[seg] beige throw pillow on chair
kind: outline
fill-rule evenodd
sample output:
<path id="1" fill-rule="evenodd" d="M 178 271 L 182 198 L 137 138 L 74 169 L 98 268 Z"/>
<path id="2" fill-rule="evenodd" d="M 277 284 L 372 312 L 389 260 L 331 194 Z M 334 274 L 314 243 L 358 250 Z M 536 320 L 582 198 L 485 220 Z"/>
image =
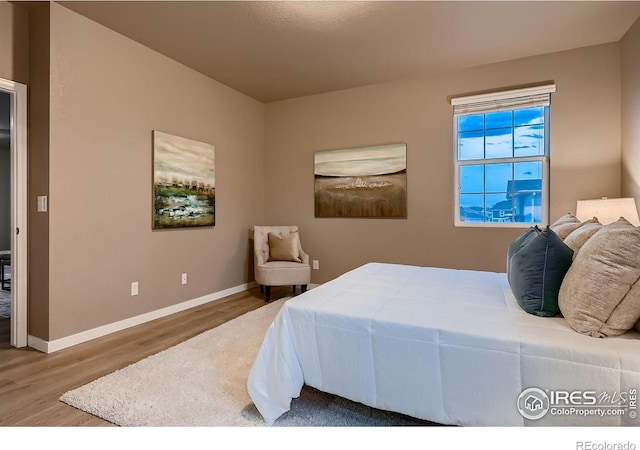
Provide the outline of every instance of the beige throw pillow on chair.
<path id="1" fill-rule="evenodd" d="M 299 254 L 299 237 L 298 232 L 293 232 L 285 236 L 270 232 L 268 234 L 269 256 L 268 262 L 275 261 L 287 261 L 300 263 L 301 261 Z"/>

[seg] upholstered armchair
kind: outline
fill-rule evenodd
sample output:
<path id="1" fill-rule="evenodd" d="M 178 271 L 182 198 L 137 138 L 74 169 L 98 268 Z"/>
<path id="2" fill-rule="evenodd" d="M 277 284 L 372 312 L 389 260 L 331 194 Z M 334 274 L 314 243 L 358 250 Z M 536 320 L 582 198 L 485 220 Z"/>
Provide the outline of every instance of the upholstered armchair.
<path id="1" fill-rule="evenodd" d="M 254 252 L 254 269 L 256 281 L 260 286 L 261 293 L 265 294 L 265 301 L 270 301 L 271 286 L 278 286 L 291 285 L 296 292 L 296 286 L 300 284 L 302 292 L 306 291 L 307 286 L 310 282 L 311 272 L 309 264 L 309 257 L 303 250 L 301 245 L 297 226 L 253 226 Z"/>

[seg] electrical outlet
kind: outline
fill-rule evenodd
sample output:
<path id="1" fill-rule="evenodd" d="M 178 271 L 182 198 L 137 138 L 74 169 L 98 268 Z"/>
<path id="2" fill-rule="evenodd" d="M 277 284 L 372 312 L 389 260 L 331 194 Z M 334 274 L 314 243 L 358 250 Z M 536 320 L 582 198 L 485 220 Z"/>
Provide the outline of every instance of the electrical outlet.
<path id="1" fill-rule="evenodd" d="M 181 277 L 181 283 L 184 284 L 182 285 L 187 284 L 187 273 L 183 273 Z"/>
<path id="2" fill-rule="evenodd" d="M 319 261 L 317 260 L 313 260 L 313 266 L 312 266 L 314 270 L 319 270 Z"/>
<path id="3" fill-rule="evenodd" d="M 138 295 L 138 282 L 132 282 L 131 285 L 131 296 L 135 296 Z"/>

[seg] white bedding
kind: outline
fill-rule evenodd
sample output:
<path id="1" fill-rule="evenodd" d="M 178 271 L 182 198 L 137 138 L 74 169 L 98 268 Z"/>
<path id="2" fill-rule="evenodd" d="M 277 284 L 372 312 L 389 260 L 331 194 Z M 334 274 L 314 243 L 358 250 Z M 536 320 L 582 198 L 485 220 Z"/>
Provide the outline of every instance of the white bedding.
<path id="1" fill-rule="evenodd" d="M 640 334 L 634 331 L 615 338 L 599 339 L 581 335 L 570 329 L 563 317 L 543 318 L 528 314 L 519 307 L 510 290 L 505 274 L 375 263 L 369 263 L 286 302 L 268 331 L 248 378 L 249 394 L 268 425 L 289 409 L 291 400 L 299 396 L 303 384 L 373 407 L 397 412 L 443 424 L 507 426 L 512 425 L 640 425 L 640 421 L 625 415 L 584 416 L 547 414 L 539 420 L 525 419 L 516 408 L 518 397 L 525 388 L 535 387 L 548 391 L 591 391 L 621 394 L 640 387 Z"/>

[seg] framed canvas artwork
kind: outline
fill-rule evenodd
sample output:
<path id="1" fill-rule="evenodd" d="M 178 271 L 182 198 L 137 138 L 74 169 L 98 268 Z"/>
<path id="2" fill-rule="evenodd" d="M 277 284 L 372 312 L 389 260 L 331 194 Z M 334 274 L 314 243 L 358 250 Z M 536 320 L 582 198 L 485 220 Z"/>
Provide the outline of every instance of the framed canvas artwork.
<path id="1" fill-rule="evenodd" d="M 215 225 L 215 149 L 213 145 L 153 130 L 153 229 L 176 229 L 192 227 L 211 227 Z"/>
<path id="2" fill-rule="evenodd" d="M 314 153 L 314 177 L 315 217 L 353 217 L 407 218 L 407 178 L 406 143 L 393 144 L 334 150 L 320 151 Z"/>

